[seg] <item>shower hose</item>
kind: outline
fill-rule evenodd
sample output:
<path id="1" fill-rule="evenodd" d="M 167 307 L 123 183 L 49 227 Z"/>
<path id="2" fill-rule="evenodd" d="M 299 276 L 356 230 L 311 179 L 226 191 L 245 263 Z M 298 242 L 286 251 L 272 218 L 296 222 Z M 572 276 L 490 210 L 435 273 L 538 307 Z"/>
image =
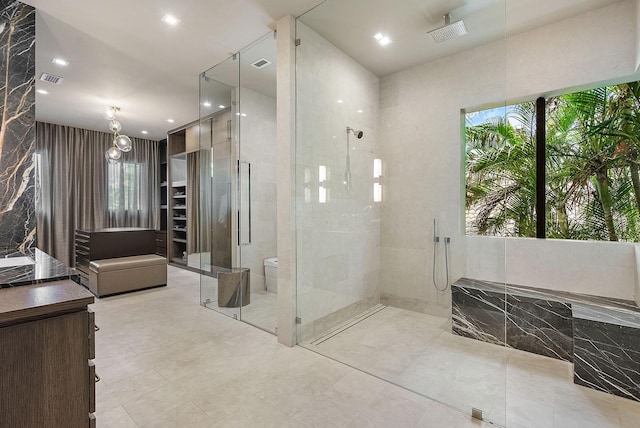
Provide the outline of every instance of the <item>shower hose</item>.
<path id="1" fill-rule="evenodd" d="M 449 286 L 449 268 L 448 257 L 450 240 L 449 236 L 444 238 L 445 254 L 446 283 L 444 288 L 440 289 L 437 284 L 436 277 L 436 261 L 437 245 L 440 239 L 434 238 L 433 264 L 432 275 L 433 284 L 436 290 L 441 292 L 446 291 Z"/>

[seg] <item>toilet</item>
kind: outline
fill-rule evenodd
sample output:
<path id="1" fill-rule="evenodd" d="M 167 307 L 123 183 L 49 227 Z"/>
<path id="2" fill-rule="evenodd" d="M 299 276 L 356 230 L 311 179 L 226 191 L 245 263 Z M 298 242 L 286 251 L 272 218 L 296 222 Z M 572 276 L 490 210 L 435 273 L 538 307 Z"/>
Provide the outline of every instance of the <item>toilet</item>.
<path id="1" fill-rule="evenodd" d="M 264 259 L 265 283 L 267 291 L 277 293 L 277 257 L 270 258 Z"/>

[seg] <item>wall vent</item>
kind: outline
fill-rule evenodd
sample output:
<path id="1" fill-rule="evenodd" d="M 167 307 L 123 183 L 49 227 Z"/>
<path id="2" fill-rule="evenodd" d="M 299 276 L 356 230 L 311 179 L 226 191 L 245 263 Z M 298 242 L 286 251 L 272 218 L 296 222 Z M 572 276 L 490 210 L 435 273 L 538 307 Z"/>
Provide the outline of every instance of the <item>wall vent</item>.
<path id="1" fill-rule="evenodd" d="M 40 80 L 43 81 L 59 85 L 62 83 L 63 79 L 62 77 L 46 73 L 42 73 Z"/>
<path id="2" fill-rule="evenodd" d="M 261 69 L 271 64 L 271 61 L 268 60 L 264 58 L 261 58 L 250 64 L 254 67 L 258 69 Z"/>

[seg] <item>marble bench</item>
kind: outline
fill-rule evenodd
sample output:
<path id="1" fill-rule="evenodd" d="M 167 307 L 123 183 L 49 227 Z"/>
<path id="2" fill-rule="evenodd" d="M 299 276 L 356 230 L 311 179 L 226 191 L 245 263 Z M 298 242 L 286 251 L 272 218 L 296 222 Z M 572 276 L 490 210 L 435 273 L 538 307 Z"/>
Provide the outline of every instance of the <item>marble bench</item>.
<path id="1" fill-rule="evenodd" d="M 89 289 L 99 297 L 166 285 L 167 281 L 167 262 L 166 258 L 153 254 L 148 254 L 97 260 L 90 261 Z"/>
<path id="2" fill-rule="evenodd" d="M 573 315 L 574 343 L 574 383 L 640 402 L 640 313 L 619 308 L 598 307 L 576 303 L 572 305 Z"/>
<path id="3" fill-rule="evenodd" d="M 507 285 L 463 278 L 452 284 L 452 330 L 455 334 L 574 363 L 574 383 L 635 400 L 640 402 L 640 309 L 634 302 L 513 285 Z"/>

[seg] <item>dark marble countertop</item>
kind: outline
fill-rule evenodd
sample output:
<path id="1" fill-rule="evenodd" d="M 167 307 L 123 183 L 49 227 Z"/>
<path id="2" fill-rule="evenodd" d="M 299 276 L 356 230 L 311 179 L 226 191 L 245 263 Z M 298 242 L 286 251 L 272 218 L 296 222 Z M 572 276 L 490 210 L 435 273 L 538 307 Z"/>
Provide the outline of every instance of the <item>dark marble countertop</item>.
<path id="1" fill-rule="evenodd" d="M 8 288 L 60 280 L 69 279 L 79 283 L 79 277 L 76 271 L 50 256 L 46 253 L 36 248 L 30 250 L 26 253 L 13 253 L 3 258 L 0 258 L 0 288 Z"/>
<path id="2" fill-rule="evenodd" d="M 632 301 L 575 293 L 545 289 L 508 284 L 503 284 L 494 282 L 470 279 L 466 278 L 461 278 L 453 284 L 455 286 L 499 293 L 507 293 L 511 295 L 542 299 L 574 304 L 598 308 L 597 312 L 604 316 L 604 313 L 626 312 L 625 318 L 640 316 L 640 309 L 636 303 Z"/>

